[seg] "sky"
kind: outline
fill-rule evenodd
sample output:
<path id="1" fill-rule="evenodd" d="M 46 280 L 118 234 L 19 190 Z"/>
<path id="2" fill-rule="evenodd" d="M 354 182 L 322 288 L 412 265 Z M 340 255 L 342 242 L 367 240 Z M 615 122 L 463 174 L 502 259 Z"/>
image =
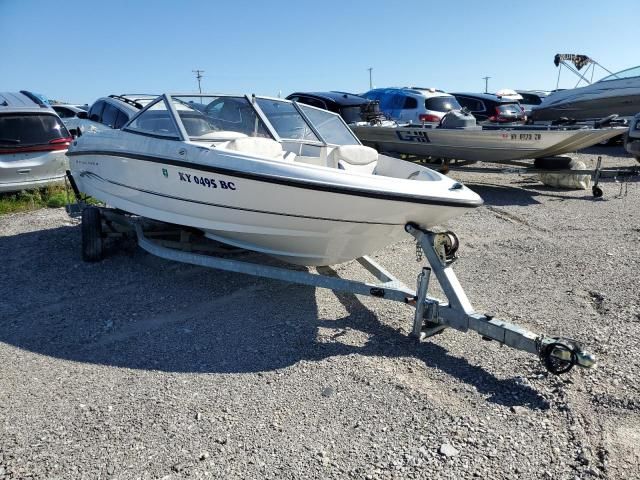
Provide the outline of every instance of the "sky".
<path id="1" fill-rule="evenodd" d="M 50 98 L 75 103 L 92 103 L 96 98 L 115 93 L 197 92 L 198 86 L 193 69 L 203 69 L 202 92 L 233 93 L 285 96 L 294 91 L 318 91 L 335 90 L 363 92 L 369 89 L 369 67 L 375 87 L 400 86 L 436 87 L 448 91 L 484 91 L 484 76 L 489 76 L 489 92 L 503 88 L 526 89 L 555 89 L 558 69 L 552 64 L 555 53 L 575 53 L 588 55 L 613 72 L 640 64 L 638 29 L 640 22 L 640 0 L 600 1 L 596 0 L 466 1 L 315 0 L 221 1 L 209 0 L 75 0 L 68 2 L 45 0 L 0 0 L 0 91 L 32 90 Z M 563 70 L 559 87 L 572 88 L 578 78 Z"/>

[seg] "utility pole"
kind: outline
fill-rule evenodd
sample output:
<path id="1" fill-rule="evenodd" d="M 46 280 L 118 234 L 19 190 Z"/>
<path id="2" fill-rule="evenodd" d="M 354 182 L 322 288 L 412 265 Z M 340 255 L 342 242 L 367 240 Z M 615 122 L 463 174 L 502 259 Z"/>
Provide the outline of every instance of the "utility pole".
<path id="1" fill-rule="evenodd" d="M 202 93 L 201 86 L 201 80 L 203 77 L 202 73 L 206 72 L 203 70 L 195 69 L 197 70 L 192 70 L 193 73 L 196 73 L 196 78 L 198 82 L 199 91 L 200 95 Z"/>
<path id="2" fill-rule="evenodd" d="M 481 77 L 485 80 L 485 92 L 483 93 L 488 93 L 488 80 L 492 77 L 486 76 L 485 77 Z"/>
<path id="3" fill-rule="evenodd" d="M 373 68 L 371 67 L 367 69 L 369 72 L 369 88 L 371 89 L 373 88 L 372 83 L 372 72 Z"/>

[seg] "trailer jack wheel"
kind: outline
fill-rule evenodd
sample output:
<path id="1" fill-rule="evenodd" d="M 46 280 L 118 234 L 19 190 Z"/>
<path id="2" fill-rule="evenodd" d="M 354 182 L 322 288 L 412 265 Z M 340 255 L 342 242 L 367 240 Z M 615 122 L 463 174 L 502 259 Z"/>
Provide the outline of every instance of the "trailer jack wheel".
<path id="1" fill-rule="evenodd" d="M 603 190 L 598 186 L 596 185 L 592 187 L 592 193 L 595 198 L 601 198 L 603 195 Z"/>

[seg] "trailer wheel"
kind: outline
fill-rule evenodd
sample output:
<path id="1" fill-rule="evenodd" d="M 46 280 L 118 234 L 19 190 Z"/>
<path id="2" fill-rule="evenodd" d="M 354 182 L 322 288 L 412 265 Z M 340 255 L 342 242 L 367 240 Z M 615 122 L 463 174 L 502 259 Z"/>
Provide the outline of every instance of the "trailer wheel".
<path id="1" fill-rule="evenodd" d="M 82 234 L 82 257 L 85 262 L 96 262 L 102 260 L 104 251 L 102 232 L 102 220 L 100 210 L 95 207 L 88 207 L 82 210 L 81 236 Z"/>
<path id="2" fill-rule="evenodd" d="M 599 198 L 603 196 L 603 190 L 598 186 L 593 186 L 592 189 L 593 196 L 596 198 Z"/>

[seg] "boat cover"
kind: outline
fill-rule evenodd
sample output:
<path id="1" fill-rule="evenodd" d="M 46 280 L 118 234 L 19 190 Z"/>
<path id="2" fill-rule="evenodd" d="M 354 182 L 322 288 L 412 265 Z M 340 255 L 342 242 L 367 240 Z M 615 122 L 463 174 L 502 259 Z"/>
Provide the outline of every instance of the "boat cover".
<path id="1" fill-rule="evenodd" d="M 539 174 L 539 179 L 544 185 L 555 188 L 561 188 L 583 190 L 588 189 L 591 185 L 591 176 L 588 174 L 580 174 L 544 172 Z M 572 160 L 569 164 L 569 170 L 585 170 L 586 166 L 584 162 L 576 160 Z"/>

